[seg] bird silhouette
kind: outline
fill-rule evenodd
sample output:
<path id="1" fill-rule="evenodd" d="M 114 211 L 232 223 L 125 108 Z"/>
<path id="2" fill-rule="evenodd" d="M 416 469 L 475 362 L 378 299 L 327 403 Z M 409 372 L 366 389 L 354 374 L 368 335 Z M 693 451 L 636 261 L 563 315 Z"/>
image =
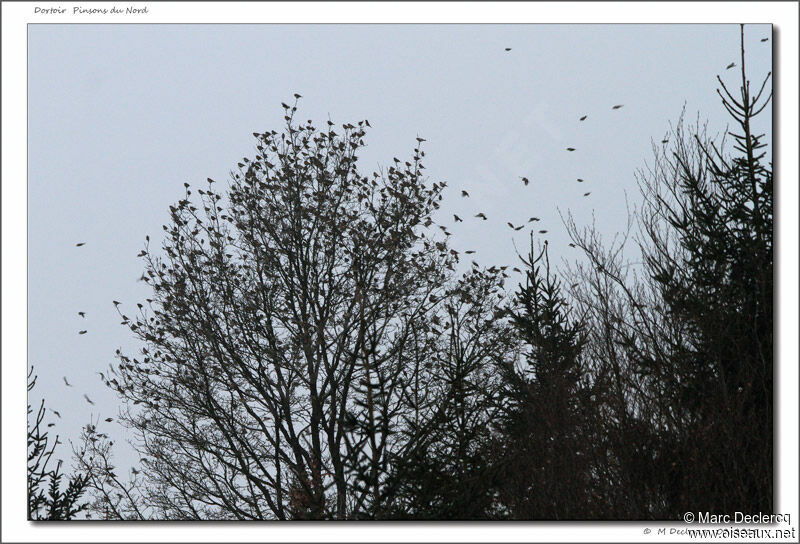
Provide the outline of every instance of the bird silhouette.
<path id="1" fill-rule="evenodd" d="M 113 418 L 109 417 L 104 420 L 107 422 L 112 422 L 113 420 Z"/>
<path id="2" fill-rule="evenodd" d="M 137 475 L 141 472 L 134 467 L 132 469 L 131 467 L 131 472 L 135 475 Z"/>
<path id="3" fill-rule="evenodd" d="M 524 177 L 521 177 L 522 181 L 523 181 L 525 186 L 529 185 L 530 182 L 528 178 Z"/>
<path id="4" fill-rule="evenodd" d="M 764 38 L 759 41 L 764 42 L 768 41 L 769 38 Z"/>
<path id="5" fill-rule="evenodd" d="M 566 149 L 566 150 L 571 152 L 576 150 L 574 149 L 576 148 L 569 147 L 567 148 Z"/>
<path id="6" fill-rule="evenodd" d="M 527 221 L 530 222 L 538 221 L 541 219 L 537 217 L 532 217 Z"/>
<path id="7" fill-rule="evenodd" d="M 458 215 L 454 214 L 453 215 L 455 222 L 463 222 L 463 221 Z"/>
<path id="8" fill-rule="evenodd" d="M 78 332 L 79 335 L 83 335 L 87 333 L 89 331 L 85 330 L 82 330 Z"/>
<path id="9" fill-rule="evenodd" d="M 590 195 L 592 193 L 588 192 L 585 192 L 583 196 L 585 197 Z"/>
<path id="10" fill-rule="evenodd" d="M 80 247 L 85 245 L 85 242 L 81 242 L 76 244 L 76 247 Z"/>
<path id="11" fill-rule="evenodd" d="M 614 109 L 614 110 L 622 108 L 624 106 L 621 104 L 617 105 L 616 105 L 611 108 Z"/>
<path id="12" fill-rule="evenodd" d="M 85 318 L 85 312 L 81 311 L 79 311 L 78 314 L 80 317 Z"/>
<path id="13" fill-rule="evenodd" d="M 64 382 L 67 386 L 72 387 L 72 385 L 70 384 L 65 376 L 63 376 L 63 380 Z"/>
<path id="14" fill-rule="evenodd" d="M 121 303 L 121 302 L 114 300 L 111 302 L 116 306 L 120 305 Z"/>
<path id="15" fill-rule="evenodd" d="M 465 254 L 474 254 L 475 252 L 475 250 L 469 250 L 465 251 Z"/>
<path id="16" fill-rule="evenodd" d="M 300 94 L 296 93 L 294 93 L 294 97 L 297 99 L 301 98 L 302 96 Z"/>
<path id="17" fill-rule="evenodd" d="M 507 52 L 512 50 L 512 48 L 508 47 L 506 47 L 505 50 Z"/>
<path id="18" fill-rule="evenodd" d="M 468 197 L 470 196 L 468 192 L 464 190 L 461 191 L 461 196 L 464 197 Z"/>
<path id="19" fill-rule="evenodd" d="M 569 245 L 568 243 L 569 247 L 575 248 L 577 246 L 573 243 L 569 243 Z"/>
<path id="20" fill-rule="evenodd" d="M 587 115 L 582 116 L 579 120 L 581 121 L 584 121 L 587 117 Z"/>
<path id="21" fill-rule="evenodd" d="M 735 63 L 731 63 L 726 67 L 726 71 L 728 69 L 730 69 L 736 66 L 736 64 Z"/>
<path id="22" fill-rule="evenodd" d="M 484 213 L 480 212 L 481 213 L 476 214 L 475 217 L 478 217 L 483 219 L 484 221 L 488 219 L 487 218 Z"/>
<path id="23" fill-rule="evenodd" d="M 87 394 L 84 393 L 83 396 L 89 404 L 94 405 L 95 403 L 89 398 Z"/>
<path id="24" fill-rule="evenodd" d="M 546 229 L 544 230 L 539 230 L 539 233 L 544 234 L 548 232 Z"/>

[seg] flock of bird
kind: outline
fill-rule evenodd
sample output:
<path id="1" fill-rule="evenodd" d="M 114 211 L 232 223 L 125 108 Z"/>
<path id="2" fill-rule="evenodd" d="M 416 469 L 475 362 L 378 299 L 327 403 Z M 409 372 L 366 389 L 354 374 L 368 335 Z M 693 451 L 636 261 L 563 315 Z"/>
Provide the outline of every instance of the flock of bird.
<path id="1" fill-rule="evenodd" d="M 520 231 L 528 224 L 539 221 L 539 217 L 531 217 L 526 224 L 519 225 L 515 225 L 511 222 L 507 222 L 508 227 L 515 231 Z M 485 221 L 488 219 L 485 213 L 479 211 L 474 217 Z M 525 186 L 528 186 L 531 182 L 530 178 L 522 176 L 520 178 Z M 454 222 L 458 224 L 464 220 L 458 215 L 453 213 Z M 469 198 L 471 194 L 466 190 L 461 190 L 461 194 L 462 198 Z M 449 237 L 450 233 L 445 226 L 439 224 L 439 228 Z M 624 104 L 616 104 L 611 107 L 612 110 L 618 110 L 624 107 Z M 579 122 L 587 121 L 588 113 L 579 117 Z M 571 147 L 566 147 L 566 152 L 574 152 L 578 149 Z M 737 65 L 731 62 L 725 69 L 731 69 Z M 591 191 L 583 192 L 583 197 L 590 197 Z M 660 141 L 663 144 L 668 144 L 670 139 L 666 138 Z M 546 234 L 548 230 L 542 229 L 537 231 L 540 234 Z M 584 183 L 584 178 L 577 178 L 577 183 Z M 505 52 L 513 51 L 511 47 L 505 47 Z M 766 42 L 770 38 L 762 38 L 760 42 Z M 568 244 L 572 249 L 577 246 L 573 243 Z M 471 250 L 465 252 L 470 254 L 475 252 Z M 430 223 L 424 225 L 428 227 Z"/>
<path id="2" fill-rule="evenodd" d="M 531 223 L 540 221 L 539 217 L 531 217 L 527 222 L 520 225 L 515 225 L 511 222 L 507 222 L 508 227 L 515 231 L 519 231 L 523 229 Z M 483 212 L 479 212 L 473 216 L 486 222 L 488 219 L 487 215 Z M 528 177 L 522 176 L 520 178 L 524 186 L 529 186 L 531 181 Z M 464 220 L 458 215 L 453 213 L 454 223 L 460 223 Z M 466 190 L 461 190 L 461 198 L 469 198 L 471 194 Z M 443 224 L 437 226 L 448 236 L 451 234 Z M 616 104 L 611 107 L 612 110 L 619 110 L 625 106 L 622 104 Z M 588 113 L 579 117 L 579 122 L 587 121 Z M 566 152 L 574 152 L 578 149 L 574 147 L 567 147 Z M 540 229 L 537 233 L 542 234 L 548 233 L 547 229 Z M 584 192 L 582 197 L 590 197 L 591 191 Z M 578 183 L 584 183 L 584 178 L 577 178 Z M 432 223 L 430 220 L 425 223 L 425 227 L 429 227 Z M 509 53 L 513 49 L 506 46 L 505 51 Z M 474 249 L 464 252 L 470 254 L 475 253 Z M 568 246 L 575 248 L 575 244 L 571 243 Z M 518 268 L 513 269 L 519 272 Z M 668 143 L 664 141 L 661 143 Z"/>
<path id="3" fill-rule="evenodd" d="M 95 404 L 88 395 L 84 392 L 83 397 L 87 402 L 88 404 L 93 405 Z M 74 387 L 68 380 L 67 376 L 62 376 L 65 386 L 70 387 Z M 78 316 L 85 320 L 86 317 L 86 311 L 77 311 Z M 88 330 L 82 329 L 78 331 L 78 335 L 83 335 L 87 334 Z M 86 242 L 80 242 L 75 244 L 75 247 L 81 247 L 85 246 Z M 60 419 L 61 415 L 57 410 L 49 409 Z M 107 418 L 106 421 L 110 422 L 113 418 Z"/>
<path id="4" fill-rule="evenodd" d="M 511 222 L 507 222 L 508 227 L 515 231 L 520 231 L 528 224 L 540 221 L 539 217 L 531 217 L 527 222 L 521 225 L 515 225 Z M 474 217 L 487 222 L 488 218 L 483 212 L 478 212 Z M 520 178 L 524 186 L 528 186 L 531 182 L 529 178 L 524 176 Z M 91 405 L 95 404 L 85 392 L 83 396 L 87 403 Z M 461 190 L 461 198 L 470 198 L 469 191 Z M 464 222 L 462 218 L 456 214 L 453 214 L 455 223 Z M 65 375 L 62 379 L 67 387 L 74 387 L 69 382 Z M 584 122 L 588 117 L 587 113 L 579 117 L 579 122 Z M 616 104 L 610 109 L 617 110 L 622 108 L 624 104 Z M 446 235 L 450 235 L 445 226 L 439 225 L 439 227 Z M 737 64 L 733 62 L 726 66 L 726 70 L 734 68 Z M 86 312 L 79 310 L 78 315 L 85 320 Z M 85 329 L 78 330 L 78 335 L 85 335 L 88 331 Z M 61 415 L 57 410 L 49 409 L 60 419 Z M 572 152 L 576 151 L 575 147 L 567 147 L 565 151 Z M 74 246 L 82 247 L 87 243 L 85 242 L 79 242 Z M 548 231 L 546 229 L 540 229 L 538 232 L 545 235 Z M 475 250 L 466 250 L 465 254 L 474 254 Z M 591 191 L 587 191 L 582 196 L 587 197 L 591 195 Z M 767 42 L 770 38 L 762 38 L 760 42 Z M 568 243 L 571 248 L 576 248 L 575 243 Z M 505 52 L 513 51 L 511 47 L 506 47 Z M 577 182 L 583 183 L 585 179 L 577 178 Z M 113 304 L 118 307 L 120 302 L 114 300 Z M 668 139 L 663 139 L 662 144 L 668 143 Z M 108 417 L 105 421 L 110 422 L 114 420 Z M 431 224 L 430 220 L 425 225 L 427 228 Z M 518 267 L 513 270 L 519 271 Z"/>

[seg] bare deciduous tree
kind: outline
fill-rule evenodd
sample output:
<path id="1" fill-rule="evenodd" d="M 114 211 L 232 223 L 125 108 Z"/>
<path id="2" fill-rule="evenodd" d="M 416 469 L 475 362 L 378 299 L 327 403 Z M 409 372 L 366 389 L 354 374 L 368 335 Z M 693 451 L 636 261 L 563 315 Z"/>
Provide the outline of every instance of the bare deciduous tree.
<path id="1" fill-rule="evenodd" d="M 226 194 L 215 191 L 212 179 L 196 204 L 187 183 L 185 198 L 172 207 L 161 257 L 145 247 L 146 278 L 154 295 L 131 317 L 119 308 L 124 322 L 145 345 L 136 358 L 121 353 L 108 384 L 132 405 L 122 420 L 138 434 L 138 451 L 149 460 L 142 468 L 146 484 L 138 490 L 148 513 L 137 507 L 115 508 L 112 516 L 187 519 L 351 518 L 382 509 L 383 483 L 414 435 L 412 424 L 420 428 L 439 413 L 439 398 L 450 390 L 438 385 L 450 375 L 441 370 L 469 350 L 492 349 L 475 341 L 486 324 L 472 324 L 468 337 L 452 302 L 469 295 L 455 280 L 453 270 L 458 254 L 424 231 L 445 184 L 424 182 L 421 148 L 417 147 L 410 162 L 396 159 L 388 169 L 363 177 L 356 166 L 367 123 L 345 124 L 340 135 L 330 121 L 325 131 L 294 120 L 296 106 L 286 106 L 286 131 L 257 133 L 257 155 L 241 161 Z M 448 334 L 453 345 L 441 346 Z"/>

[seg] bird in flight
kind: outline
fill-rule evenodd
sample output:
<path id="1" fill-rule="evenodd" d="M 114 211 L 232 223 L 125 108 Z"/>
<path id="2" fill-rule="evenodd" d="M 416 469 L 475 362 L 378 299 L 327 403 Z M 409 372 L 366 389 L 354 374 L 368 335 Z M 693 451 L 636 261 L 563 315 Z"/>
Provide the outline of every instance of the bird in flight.
<path id="1" fill-rule="evenodd" d="M 85 312 L 81 311 L 79 311 L 78 314 L 80 317 L 85 318 Z"/>
<path id="2" fill-rule="evenodd" d="M 528 221 L 529 222 L 538 221 L 541 219 L 537 217 L 531 217 Z"/>
<path id="3" fill-rule="evenodd" d="M 487 218 L 483 212 L 481 212 L 477 214 L 476 213 L 475 217 L 478 217 L 483 219 L 484 221 L 488 219 Z"/>
<path id="4" fill-rule="evenodd" d="M 730 69 L 736 66 L 735 63 L 731 63 L 725 68 L 727 69 L 725 70 Z"/>
<path id="5" fill-rule="evenodd" d="M 112 422 L 113 420 L 113 418 L 109 417 L 104 420 L 107 422 Z"/>
<path id="6" fill-rule="evenodd" d="M 454 214 L 453 215 L 455 222 L 463 222 L 463 221 L 458 215 Z"/>
<path id="7" fill-rule="evenodd" d="M 580 117 L 580 119 L 578 120 L 583 121 L 587 118 L 587 115 L 583 115 L 585 116 Z"/>
<path id="8" fill-rule="evenodd" d="M 81 242 L 76 244 L 76 247 L 80 247 L 85 245 L 85 242 Z"/>
<path id="9" fill-rule="evenodd" d="M 526 186 L 530 183 L 529 179 L 525 177 L 521 177 L 522 181 L 523 181 L 525 186 Z"/>
<path id="10" fill-rule="evenodd" d="M 301 98 L 303 96 L 297 93 L 294 93 L 294 97 L 297 99 Z"/>
<path id="11" fill-rule="evenodd" d="M 88 395 L 84 393 L 83 396 L 89 404 L 94 405 L 94 403 L 88 396 Z"/>
<path id="12" fill-rule="evenodd" d="M 571 152 L 576 150 L 574 149 L 576 148 L 569 147 L 565 149 L 568 149 L 566 150 Z"/>
<path id="13" fill-rule="evenodd" d="M 585 192 L 583 196 L 585 197 L 590 195 L 592 193 L 588 192 Z"/>
<path id="14" fill-rule="evenodd" d="M 461 196 L 464 197 L 468 197 L 470 196 L 468 192 L 464 190 L 461 191 Z"/>
<path id="15" fill-rule="evenodd" d="M 621 104 L 617 105 L 616 105 L 611 108 L 614 109 L 614 110 L 622 108 L 624 106 Z"/>
<path id="16" fill-rule="evenodd" d="M 72 387 L 72 385 L 70 384 L 65 376 L 63 376 L 63 380 L 64 382 L 67 386 Z"/>
<path id="17" fill-rule="evenodd" d="M 87 333 L 89 331 L 85 330 L 82 330 L 78 332 L 79 335 L 83 335 Z"/>

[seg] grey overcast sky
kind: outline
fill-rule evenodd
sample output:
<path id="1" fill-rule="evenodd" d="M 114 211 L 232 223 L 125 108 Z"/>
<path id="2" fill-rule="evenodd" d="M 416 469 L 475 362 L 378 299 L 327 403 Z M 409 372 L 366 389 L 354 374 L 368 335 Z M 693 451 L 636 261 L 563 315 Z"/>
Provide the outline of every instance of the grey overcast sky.
<path id="1" fill-rule="evenodd" d="M 241 157 L 254 155 L 253 132 L 282 128 L 281 102 L 300 92 L 299 117 L 322 124 L 329 118 L 339 124 L 368 118 L 372 126 L 361 162 L 364 172 L 412 154 L 416 135 L 424 138 L 429 179 L 449 182 L 439 219 L 452 231 L 452 246 L 460 250 L 474 249 L 480 264 L 516 264 L 514 245 L 525 248 L 528 229 L 515 233 L 506 226 L 539 216 L 555 260 L 573 257 L 557 211 L 572 211 L 580 224 L 593 220 L 609 237 L 626 225 L 625 193 L 636 202 L 635 171 L 652 158 L 651 141 L 660 142 L 685 105 L 690 121 L 699 111 L 713 132 L 724 130 L 728 122 L 715 91 L 717 73 L 737 88 L 738 71 L 725 69 L 730 62 L 739 63 L 739 25 L 29 25 L 28 332 L 29 359 L 40 379 L 31 401 L 42 397 L 63 416 L 55 428 L 64 441 L 75 438 L 90 416 L 115 417 L 119 406 L 115 396 L 101 385 L 97 372 L 105 371 L 117 347 L 132 352 L 136 347 L 113 307 L 114 298 L 129 312 L 148 295 L 147 285 L 136 281 L 144 268 L 137 256 L 148 233 L 158 243 L 171 204 L 183 196 L 183 182 L 200 185 L 208 177 L 223 181 Z M 745 29 L 748 73 L 758 84 L 771 67 L 771 25 L 749 25 Z M 114 424 L 100 425 L 122 447 L 124 432 Z M 770 111 L 761 116 L 760 132 L 772 132 Z M 490 218 L 485 222 L 472 217 L 481 210 Z M 529 177 L 531 185 L 524 188 L 519 176 Z M 92 407 L 82 397 L 85 392 L 96 402 Z M 465 220 L 453 226 L 452 213 Z"/>

